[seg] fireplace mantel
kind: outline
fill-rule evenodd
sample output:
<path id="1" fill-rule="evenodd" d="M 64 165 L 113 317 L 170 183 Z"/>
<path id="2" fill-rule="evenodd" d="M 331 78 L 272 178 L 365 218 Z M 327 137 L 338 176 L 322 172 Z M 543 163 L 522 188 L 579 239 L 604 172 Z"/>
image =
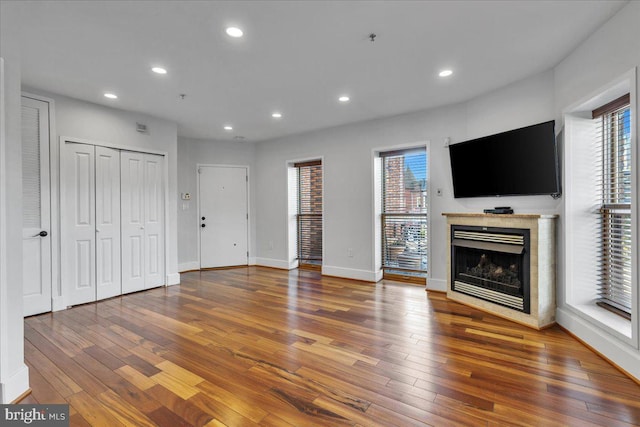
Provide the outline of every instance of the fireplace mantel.
<path id="1" fill-rule="evenodd" d="M 443 213 L 447 218 L 447 237 L 448 259 L 447 270 L 448 274 L 447 297 L 458 302 L 478 308 L 491 313 L 537 329 L 549 326 L 555 322 L 555 253 L 555 221 L 558 215 L 522 214 L 490 214 L 468 213 Z M 525 313 L 476 297 L 452 290 L 451 229 L 453 225 L 529 230 L 530 242 L 530 274 L 529 278 L 530 292 L 530 314 Z"/>

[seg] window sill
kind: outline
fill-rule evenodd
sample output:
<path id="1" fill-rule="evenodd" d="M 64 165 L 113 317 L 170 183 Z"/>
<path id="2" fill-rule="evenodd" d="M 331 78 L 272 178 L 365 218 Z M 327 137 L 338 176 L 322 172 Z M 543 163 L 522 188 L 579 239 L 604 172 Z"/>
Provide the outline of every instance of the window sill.
<path id="1" fill-rule="evenodd" d="M 631 344 L 632 336 L 632 322 L 605 309 L 593 303 L 589 304 L 570 305 L 575 310 L 584 318 L 592 323 L 593 323 L 620 339 Z"/>

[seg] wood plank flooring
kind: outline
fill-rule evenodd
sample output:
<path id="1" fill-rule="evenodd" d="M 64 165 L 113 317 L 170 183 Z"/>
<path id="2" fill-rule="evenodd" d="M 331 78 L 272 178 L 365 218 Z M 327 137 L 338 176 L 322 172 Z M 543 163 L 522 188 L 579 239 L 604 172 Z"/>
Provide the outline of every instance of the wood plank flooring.
<path id="1" fill-rule="evenodd" d="M 364 426 L 619 426 L 640 425 L 640 386 L 557 327 L 539 332 L 446 300 L 444 293 L 428 293 L 419 287 L 386 281 L 375 284 L 324 277 L 313 271 L 285 271 L 253 267 L 237 269 L 183 273 L 180 286 L 161 288 L 25 319 L 25 351 L 33 392 L 23 403 L 70 403 L 71 425 L 78 426 L 342 426 L 355 425 Z"/>

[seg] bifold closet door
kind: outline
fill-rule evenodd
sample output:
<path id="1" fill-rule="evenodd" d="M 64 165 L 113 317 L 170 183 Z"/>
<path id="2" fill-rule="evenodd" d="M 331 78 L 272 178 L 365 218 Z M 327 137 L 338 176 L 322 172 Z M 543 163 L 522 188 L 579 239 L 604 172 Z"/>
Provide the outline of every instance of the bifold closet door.
<path id="1" fill-rule="evenodd" d="M 83 144 L 66 142 L 63 146 L 61 160 L 61 217 L 62 221 L 61 246 L 62 281 L 67 292 L 69 305 L 76 305 L 111 297 L 121 294 L 120 254 L 120 182 L 119 152 L 112 149 Z"/>
<path id="2" fill-rule="evenodd" d="M 96 145 L 95 150 L 96 226 L 96 292 L 97 300 L 113 297 L 122 293 L 121 269 L 120 230 L 120 151 L 102 147 Z"/>
<path id="3" fill-rule="evenodd" d="M 135 292 L 164 284 L 164 217 L 163 176 L 163 156 L 133 152 L 121 151 L 121 191 L 122 269 L 123 293 Z"/>
<path id="4" fill-rule="evenodd" d="M 144 180 L 145 209 L 145 289 L 160 286 L 165 284 L 165 276 L 164 219 L 164 195 L 163 164 L 164 156 L 145 154 L 144 159 L 145 181 Z"/>

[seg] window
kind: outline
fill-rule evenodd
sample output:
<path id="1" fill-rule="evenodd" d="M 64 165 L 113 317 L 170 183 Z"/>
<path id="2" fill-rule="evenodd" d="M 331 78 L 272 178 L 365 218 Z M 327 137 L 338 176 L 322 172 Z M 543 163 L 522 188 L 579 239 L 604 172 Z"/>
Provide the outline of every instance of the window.
<path id="1" fill-rule="evenodd" d="M 382 237 L 382 267 L 385 276 L 399 275 L 420 278 L 426 277 L 427 269 L 427 244 L 428 240 L 427 217 L 427 156 L 425 148 L 415 149 L 379 153 L 382 160 L 381 179 L 382 211 L 381 215 Z"/>
<path id="2" fill-rule="evenodd" d="M 600 226 L 598 231 L 600 244 L 599 255 L 599 292 L 597 304 L 629 319 L 631 318 L 632 304 L 632 287 L 631 283 L 632 267 L 631 255 L 632 235 L 631 197 L 632 193 L 631 183 L 632 171 L 629 93 L 593 111 L 592 116 L 598 123 L 598 151 L 597 156 L 600 160 L 600 200 L 598 212 Z"/>
<path id="3" fill-rule="evenodd" d="M 306 267 L 320 266 L 322 262 L 322 234 L 323 222 L 322 218 L 323 202 L 322 195 L 323 191 L 322 172 L 322 165 L 321 160 L 293 164 L 297 171 L 298 185 L 297 234 L 297 258 L 301 267 Z"/>

